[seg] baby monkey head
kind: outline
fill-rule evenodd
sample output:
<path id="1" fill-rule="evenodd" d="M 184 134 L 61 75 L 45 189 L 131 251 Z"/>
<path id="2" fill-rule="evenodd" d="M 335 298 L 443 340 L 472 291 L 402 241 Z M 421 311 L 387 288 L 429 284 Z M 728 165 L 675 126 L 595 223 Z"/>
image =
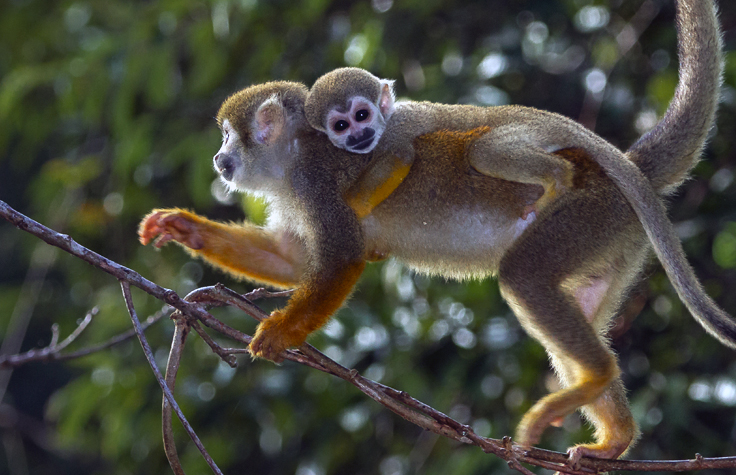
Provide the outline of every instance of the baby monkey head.
<path id="1" fill-rule="evenodd" d="M 367 71 L 357 68 L 340 68 L 324 75 L 317 80 L 310 91 L 305 106 L 306 117 L 312 127 L 327 134 L 330 140 L 336 147 L 355 153 L 369 153 L 376 147 L 386 127 L 387 122 L 394 110 L 394 99 L 393 81 L 378 78 Z"/>

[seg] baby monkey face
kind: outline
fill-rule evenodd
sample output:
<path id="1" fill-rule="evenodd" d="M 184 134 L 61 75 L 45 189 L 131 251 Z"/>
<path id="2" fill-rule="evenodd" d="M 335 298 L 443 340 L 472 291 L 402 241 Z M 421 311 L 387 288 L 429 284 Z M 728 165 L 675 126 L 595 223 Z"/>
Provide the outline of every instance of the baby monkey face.
<path id="1" fill-rule="evenodd" d="M 327 131 L 331 141 L 336 146 L 354 153 L 369 153 L 375 148 L 385 128 L 385 120 L 378 107 L 367 99 L 358 95 L 347 102 L 346 107 L 335 107 L 327 114 Z"/>

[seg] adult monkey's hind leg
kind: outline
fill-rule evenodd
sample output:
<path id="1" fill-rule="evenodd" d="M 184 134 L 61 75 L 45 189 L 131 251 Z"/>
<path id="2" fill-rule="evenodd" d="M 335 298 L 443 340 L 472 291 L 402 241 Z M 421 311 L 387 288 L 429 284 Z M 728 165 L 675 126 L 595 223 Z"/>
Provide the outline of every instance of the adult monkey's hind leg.
<path id="1" fill-rule="evenodd" d="M 573 190 L 543 212 L 538 219 L 512 247 L 502 261 L 499 276 L 501 291 L 527 332 L 544 345 L 563 385 L 562 389 L 541 399 L 526 413 L 518 427 L 516 441 L 524 446 L 536 444 L 547 426 L 580 408 L 595 427 L 595 443 L 570 448 L 571 463 L 576 463 L 582 455 L 613 459 L 621 455 L 637 436 L 638 432 L 628 407 L 616 360 L 603 334 L 630 284 L 637 276 L 646 251 L 646 239 L 632 211 L 621 194 L 607 181 L 600 181 L 594 189 L 584 192 Z"/>

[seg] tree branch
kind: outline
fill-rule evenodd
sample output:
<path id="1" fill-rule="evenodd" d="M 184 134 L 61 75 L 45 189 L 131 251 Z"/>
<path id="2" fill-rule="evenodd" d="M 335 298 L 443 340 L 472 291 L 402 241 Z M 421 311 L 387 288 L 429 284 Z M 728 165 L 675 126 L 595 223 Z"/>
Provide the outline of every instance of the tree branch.
<path id="1" fill-rule="evenodd" d="M 155 362 L 155 358 L 146 338 L 134 307 L 130 290 L 130 284 L 125 281 L 120 281 L 125 302 L 136 332 L 147 360 L 163 392 L 166 401 L 176 413 L 185 429 L 194 443 L 198 448 L 214 473 L 222 475 L 222 473 L 206 450 L 203 444 L 189 423 L 178 405 L 168 384 L 162 375 Z"/>
<path id="2" fill-rule="evenodd" d="M 65 361 L 90 355 L 126 341 L 136 336 L 135 330 L 132 329 L 115 336 L 102 343 L 83 348 L 75 351 L 61 354 L 61 352 L 78 337 L 92 320 L 99 310 L 95 306 L 86 316 L 77 328 L 61 344 L 55 345 L 54 338 L 58 339 L 58 324 L 52 326 L 53 337 L 51 342 L 47 347 L 40 349 L 33 349 L 23 353 L 12 355 L 0 355 L 0 368 L 15 368 L 33 362 Z M 172 308 L 168 307 L 150 316 L 141 324 L 144 331 L 159 320 L 164 316 L 171 312 Z"/>
<path id="3" fill-rule="evenodd" d="M 165 381 L 173 395 L 176 377 L 180 364 L 182 354 L 185 343 L 190 330 L 189 322 L 184 318 L 175 318 L 175 329 L 170 352 L 167 364 Z M 162 417 L 163 439 L 166 456 L 172 469 L 176 475 L 184 475 L 184 471 L 179 459 L 173 434 L 172 419 L 172 407 L 165 394 L 162 403 Z"/>
<path id="4" fill-rule="evenodd" d="M 343 367 L 308 344 L 304 344 L 298 349 L 285 352 L 285 358 L 337 376 L 349 382 L 371 398 L 418 426 L 462 443 L 475 445 L 506 460 L 511 468 L 522 473 L 530 472 L 520 464 L 524 463 L 572 474 L 586 474 L 610 470 L 667 471 L 671 472 L 736 467 L 736 457 L 705 458 L 697 454 L 694 460 L 664 461 L 636 461 L 583 458 L 575 471 L 567 465 L 567 455 L 535 448 L 525 448 L 514 445 L 509 437 L 499 440 L 478 436 L 471 427 L 460 423 L 403 392 L 364 378 L 356 370 Z M 135 286 L 176 308 L 186 317 L 195 319 L 212 329 L 246 345 L 250 343 L 251 337 L 221 322 L 206 311 L 203 305 L 233 305 L 259 321 L 269 317 L 248 299 L 272 295 L 266 291 L 258 290 L 246 296 L 242 296 L 220 284 L 195 290 L 182 300 L 175 292 L 163 288 L 144 278 L 139 274 L 81 246 L 68 236 L 59 234 L 17 212 L 0 200 L 0 216 L 18 227 L 116 277 L 121 283 L 125 300 L 135 329 L 150 365 L 164 393 L 165 400 L 177 414 L 191 437 L 207 460 L 209 456 L 177 405 L 172 392 L 179 356 L 184 344 L 183 333 L 177 332 L 172 348 L 176 353 L 170 360 L 166 382 L 157 367 L 132 303 L 130 285 Z M 230 351 L 216 351 L 224 359 L 228 358 Z M 215 473 L 221 473 L 213 461 L 210 466 Z M 174 442 L 169 430 L 167 445 Z M 167 456 L 176 452 L 167 447 Z M 171 422 L 164 416 L 164 426 Z"/>

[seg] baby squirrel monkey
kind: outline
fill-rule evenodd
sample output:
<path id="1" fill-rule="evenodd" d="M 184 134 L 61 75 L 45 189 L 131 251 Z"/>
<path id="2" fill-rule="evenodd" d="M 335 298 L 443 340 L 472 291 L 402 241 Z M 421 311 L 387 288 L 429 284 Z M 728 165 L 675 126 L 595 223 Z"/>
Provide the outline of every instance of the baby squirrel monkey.
<path id="1" fill-rule="evenodd" d="M 530 109 L 518 108 L 484 108 L 469 106 L 448 106 L 430 103 L 404 102 L 395 103 L 393 81 L 379 78 L 360 68 L 341 68 L 321 76 L 311 88 L 305 106 L 306 116 L 312 127 L 325 133 L 336 147 L 358 154 L 374 153 L 370 165 L 351 189 L 347 198 L 357 210 L 374 208 L 377 203 L 365 200 L 370 197 L 379 202 L 403 180 L 415 158 L 413 143 L 416 138 L 431 132 L 477 130 L 480 135 L 467 149 L 467 158 L 473 169 L 481 174 L 516 182 L 541 185 L 545 191 L 544 199 L 528 211 L 545 204 L 572 185 L 573 165 L 550 151 L 566 148 L 565 141 L 552 141 L 550 135 L 560 131 L 560 127 L 548 127 L 556 122 L 548 118 L 540 123 L 528 122 L 527 117 Z M 579 143 L 574 136 L 567 141 L 574 145 Z M 380 190 L 384 192 L 371 194 L 370 190 Z M 480 133 L 480 127 L 487 127 L 487 131 Z"/>
<path id="2" fill-rule="evenodd" d="M 595 427 L 596 442 L 570 448 L 572 466 L 583 456 L 618 458 L 638 436 L 620 377 L 620 370 L 604 334 L 648 258 L 651 244 L 680 296 L 696 319 L 721 342 L 736 348 L 736 325 L 704 292 L 686 261 L 660 197 L 675 190 L 698 160 L 716 110 L 721 71 L 720 36 L 712 0 L 678 0 L 677 17 L 681 67 L 677 92 L 663 120 L 624 154 L 593 133 L 558 115 L 522 107 L 481 108 L 420 103 L 397 105 L 393 114 L 386 113 L 372 90 L 356 90 L 346 98 L 363 99 L 389 118 L 375 119 L 372 144 L 366 145 L 372 134 L 358 127 L 353 141 L 330 135 L 339 147 L 332 146 L 327 137 L 311 128 L 305 116 L 315 115 L 303 84 L 276 82 L 248 88 L 227 99 L 217 115 L 224 142 L 214 159 L 216 169 L 231 188 L 267 197 L 271 207 L 266 227 L 217 223 L 183 210 L 154 210 L 142 222 L 138 232 L 143 245 L 155 238 L 158 247 L 172 240 L 215 265 L 237 275 L 283 287 L 298 286 L 288 305 L 260 324 L 250 348 L 254 355 L 278 361 L 281 350 L 302 343 L 308 334 L 321 327 L 344 302 L 368 260 L 391 254 L 417 271 L 459 279 L 497 275 L 502 294 L 529 334 L 545 346 L 564 388 L 539 400 L 520 421 L 516 441 L 526 446 L 537 443 L 544 429 L 579 408 Z M 339 113 L 353 112 L 353 105 L 338 101 L 336 109 L 317 100 L 318 108 Z M 351 154 L 346 149 L 375 147 L 368 154 Z M 395 187 L 390 177 L 403 176 Z"/>

